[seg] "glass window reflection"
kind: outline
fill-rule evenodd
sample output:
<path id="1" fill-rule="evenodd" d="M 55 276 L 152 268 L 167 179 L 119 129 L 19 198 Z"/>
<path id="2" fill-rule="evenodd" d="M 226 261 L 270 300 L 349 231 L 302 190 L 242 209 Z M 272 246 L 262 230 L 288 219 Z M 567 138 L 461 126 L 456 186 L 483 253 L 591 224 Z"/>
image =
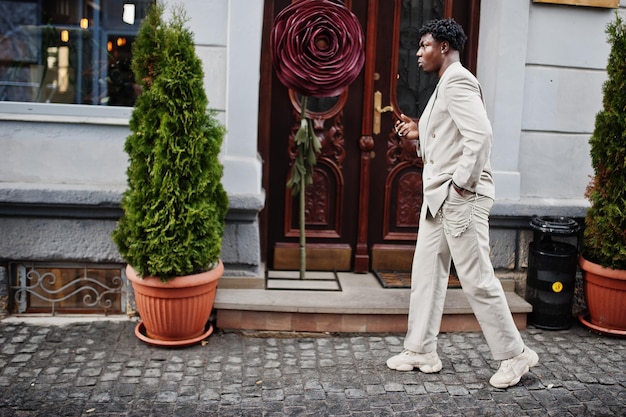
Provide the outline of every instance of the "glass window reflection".
<path id="1" fill-rule="evenodd" d="M 402 112 L 411 117 L 417 118 L 421 115 L 427 102 L 435 87 L 438 80 L 436 74 L 426 74 L 418 68 L 416 54 L 419 47 L 419 38 L 418 31 L 424 22 L 434 19 L 442 19 L 444 12 L 444 0 L 403 0 L 402 4 L 399 42 L 398 71 L 396 91 L 398 104 Z"/>
<path id="2" fill-rule="evenodd" d="M 133 106 L 138 91 L 130 68 L 132 45 L 140 24 L 153 0 L 0 0 L 0 58 L 0 101 L 104 105 L 117 106 Z"/>

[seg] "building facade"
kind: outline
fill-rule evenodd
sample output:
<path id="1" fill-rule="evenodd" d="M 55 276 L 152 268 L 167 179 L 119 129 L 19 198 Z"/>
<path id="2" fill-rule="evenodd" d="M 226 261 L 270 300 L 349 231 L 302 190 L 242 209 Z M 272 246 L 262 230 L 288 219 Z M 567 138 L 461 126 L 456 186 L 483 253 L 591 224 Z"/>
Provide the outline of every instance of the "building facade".
<path id="1" fill-rule="evenodd" d="M 591 1 L 552 2 L 481 0 L 480 4 L 476 72 L 485 92 L 488 111 L 495 131 L 492 163 L 498 196 L 492 213 L 492 257 L 497 270 L 520 273 L 526 267 L 526 249 L 532 236 L 528 226 L 531 216 L 557 215 L 583 219 L 588 203 L 584 197 L 591 170 L 588 141 L 594 126 L 594 118 L 602 103 L 602 86 L 609 49 L 604 28 L 613 18 L 616 10 L 626 15 L 626 0 L 622 0 L 616 9 Z M 1 99 L 0 104 L 0 291 L 3 314 L 8 314 L 10 290 L 24 265 L 37 264 L 81 268 L 85 264 L 97 269 L 98 265 L 119 269 L 123 262 L 109 237 L 121 212 L 119 203 L 126 184 L 127 159 L 123 149 L 132 107 Z M 262 154 L 258 114 L 266 103 L 260 92 L 262 56 L 270 52 L 263 48 L 263 27 L 268 22 L 267 3 L 262 0 L 183 0 L 200 57 L 204 63 L 205 87 L 211 106 L 227 129 L 221 157 L 224 168 L 224 183 L 230 203 L 222 255 L 228 276 L 263 277 L 267 252 L 262 212 L 267 205 Z M 389 3 L 381 0 L 379 9 Z M 351 0 L 354 8 L 361 2 Z M 7 8 L 10 1 L 0 1 Z"/>

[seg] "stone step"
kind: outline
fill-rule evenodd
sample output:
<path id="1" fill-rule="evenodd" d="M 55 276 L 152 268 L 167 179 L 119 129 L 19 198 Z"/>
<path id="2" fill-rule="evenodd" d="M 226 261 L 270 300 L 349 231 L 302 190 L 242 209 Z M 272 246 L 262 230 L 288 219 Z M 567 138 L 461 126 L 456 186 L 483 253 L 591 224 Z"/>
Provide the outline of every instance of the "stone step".
<path id="1" fill-rule="evenodd" d="M 290 332 L 328 332 L 385 333 L 406 332 L 409 297 L 410 290 L 405 288 L 397 289 L 384 289 L 372 274 L 357 274 L 340 272 L 336 274 L 338 291 L 328 283 L 332 280 L 327 277 L 317 277 L 312 280 L 307 272 L 308 283 L 296 280 L 290 284 L 288 277 L 280 288 L 266 289 L 266 279 L 254 282 L 249 279 L 239 282 L 231 277 L 223 277 L 220 281 L 215 300 L 216 326 L 221 329 Z M 479 326 L 461 288 L 448 288 L 441 328 L 442 332 L 461 331 L 480 331 Z M 514 292 L 514 281 L 502 280 L 507 299 L 518 329 L 526 329 L 526 317 L 533 307 Z M 322 282 L 324 289 L 314 287 Z M 306 288 L 304 284 L 310 284 L 312 288 Z"/>

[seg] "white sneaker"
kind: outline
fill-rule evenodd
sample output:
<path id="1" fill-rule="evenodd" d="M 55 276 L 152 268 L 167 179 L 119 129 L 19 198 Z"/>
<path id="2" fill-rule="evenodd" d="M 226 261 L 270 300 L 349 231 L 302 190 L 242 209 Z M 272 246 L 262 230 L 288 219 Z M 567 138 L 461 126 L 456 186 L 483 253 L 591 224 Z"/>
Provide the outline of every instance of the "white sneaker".
<path id="1" fill-rule="evenodd" d="M 525 347 L 522 353 L 510 359 L 502 361 L 498 370 L 491 378 L 489 382 L 493 386 L 497 388 L 507 388 L 517 384 L 523 375 L 529 372 L 529 368 L 537 365 L 538 361 L 538 354 L 526 346 Z"/>
<path id="2" fill-rule="evenodd" d="M 425 373 L 432 373 L 439 372 L 442 368 L 442 363 L 440 360 L 436 351 L 423 354 L 418 353 L 405 349 L 399 354 L 388 359 L 386 363 L 389 368 L 400 371 L 410 371 L 417 367 L 421 371 Z"/>

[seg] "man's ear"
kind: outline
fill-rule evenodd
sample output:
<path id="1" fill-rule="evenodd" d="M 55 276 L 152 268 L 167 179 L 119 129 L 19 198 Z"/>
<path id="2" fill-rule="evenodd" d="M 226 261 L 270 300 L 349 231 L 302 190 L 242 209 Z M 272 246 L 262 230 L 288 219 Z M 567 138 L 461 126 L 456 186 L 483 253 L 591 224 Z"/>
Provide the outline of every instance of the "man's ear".
<path id="1" fill-rule="evenodd" d="M 448 41 L 442 41 L 441 44 L 441 52 L 442 54 L 448 52 L 450 48 L 449 43 Z"/>

